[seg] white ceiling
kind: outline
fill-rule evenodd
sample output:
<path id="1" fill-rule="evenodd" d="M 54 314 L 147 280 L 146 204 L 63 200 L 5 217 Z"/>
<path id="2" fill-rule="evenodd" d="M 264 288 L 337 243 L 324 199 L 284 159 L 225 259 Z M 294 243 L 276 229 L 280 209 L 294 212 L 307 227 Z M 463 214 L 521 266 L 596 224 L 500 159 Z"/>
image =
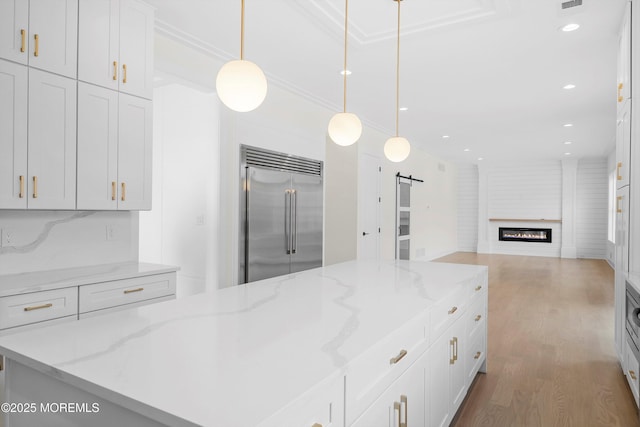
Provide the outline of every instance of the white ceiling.
<path id="1" fill-rule="evenodd" d="M 400 114 L 400 135 L 408 138 L 412 145 L 449 161 L 476 163 L 479 156 L 486 162 L 558 159 L 605 156 L 614 149 L 616 110 L 616 63 L 618 32 L 626 0 L 583 0 L 582 6 L 562 11 L 559 0 L 404 0 L 401 5 L 402 16 L 400 104 L 410 109 Z M 344 0 L 246 0 L 245 58 L 259 64 L 272 84 L 282 85 L 338 112 L 342 107 L 342 80 Z M 395 131 L 395 73 L 397 2 L 390 0 L 349 0 L 350 31 L 349 46 L 348 110 L 357 114 L 367 124 L 392 136 Z M 158 25 L 198 43 L 223 60 L 239 57 L 240 0 L 148 0 L 155 6 Z M 566 33 L 558 29 L 572 21 L 581 25 L 577 31 Z M 573 90 L 561 89 L 567 82 L 577 85 Z"/>

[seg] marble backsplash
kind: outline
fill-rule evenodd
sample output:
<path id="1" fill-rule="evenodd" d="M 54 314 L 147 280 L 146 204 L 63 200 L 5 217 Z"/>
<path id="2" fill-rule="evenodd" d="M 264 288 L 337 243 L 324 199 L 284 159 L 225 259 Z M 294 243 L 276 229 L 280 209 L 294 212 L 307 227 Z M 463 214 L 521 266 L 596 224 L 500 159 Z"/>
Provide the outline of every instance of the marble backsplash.
<path id="1" fill-rule="evenodd" d="M 105 212 L 87 211 L 0 211 L 0 275 L 119 262 L 138 261 L 138 212 L 121 211 Z"/>

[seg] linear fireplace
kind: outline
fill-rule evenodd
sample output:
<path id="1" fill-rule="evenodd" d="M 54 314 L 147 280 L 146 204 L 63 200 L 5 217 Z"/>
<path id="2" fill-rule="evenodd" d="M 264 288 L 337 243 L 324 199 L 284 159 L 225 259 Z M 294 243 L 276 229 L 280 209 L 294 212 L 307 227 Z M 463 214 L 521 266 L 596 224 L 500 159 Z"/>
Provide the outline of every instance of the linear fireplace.
<path id="1" fill-rule="evenodd" d="M 552 243 L 552 229 L 548 228 L 515 228 L 499 227 L 499 240 L 502 241 L 537 242 Z"/>

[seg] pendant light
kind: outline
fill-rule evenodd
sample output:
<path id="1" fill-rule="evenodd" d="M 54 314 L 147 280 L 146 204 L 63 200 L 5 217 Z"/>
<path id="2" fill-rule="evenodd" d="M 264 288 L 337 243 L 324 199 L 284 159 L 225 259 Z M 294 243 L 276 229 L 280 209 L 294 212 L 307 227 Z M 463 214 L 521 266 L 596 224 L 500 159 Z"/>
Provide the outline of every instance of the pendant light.
<path id="1" fill-rule="evenodd" d="M 344 77 L 343 80 L 343 112 L 335 114 L 331 119 L 328 126 L 328 133 L 331 139 L 337 144 L 343 146 L 348 146 L 354 144 L 360 137 L 362 133 L 362 125 L 357 115 L 346 111 L 347 77 L 347 52 L 348 26 L 348 0 L 345 0 L 345 25 L 344 48 L 344 65 L 342 73 Z"/>
<path id="2" fill-rule="evenodd" d="M 398 2 L 398 18 L 397 41 L 396 82 L 396 136 L 390 138 L 385 142 L 384 149 L 384 153 L 387 159 L 393 162 L 400 162 L 404 160 L 409 156 L 410 150 L 410 142 L 405 138 L 399 136 L 399 91 L 400 69 L 400 4 L 402 0 L 392 0 Z"/>
<path id="3" fill-rule="evenodd" d="M 229 108 L 235 111 L 242 112 L 246 112 L 251 111 L 260 106 L 266 97 L 267 89 L 267 83 L 266 78 L 262 70 L 254 63 L 244 59 L 244 19 L 245 1 L 241 0 L 241 34 L 240 59 L 227 62 L 218 72 L 216 80 L 216 91 L 221 101 Z"/>

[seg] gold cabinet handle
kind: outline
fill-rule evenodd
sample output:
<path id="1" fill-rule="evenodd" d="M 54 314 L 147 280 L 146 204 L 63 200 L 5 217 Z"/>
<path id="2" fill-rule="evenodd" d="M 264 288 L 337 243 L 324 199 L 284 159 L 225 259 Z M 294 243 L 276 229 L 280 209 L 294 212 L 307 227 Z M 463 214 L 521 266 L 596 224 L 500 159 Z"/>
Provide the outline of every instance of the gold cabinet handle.
<path id="1" fill-rule="evenodd" d="M 479 351 L 475 354 L 474 359 L 477 359 L 475 360 L 479 359 L 482 353 Z"/>
<path id="2" fill-rule="evenodd" d="M 618 101 L 619 103 L 623 101 L 624 99 L 622 95 L 621 96 L 621 92 L 624 86 L 623 83 L 619 83 L 618 88 Z"/>
<path id="3" fill-rule="evenodd" d="M 407 427 L 408 423 L 408 399 L 406 395 L 401 395 L 401 407 L 403 403 L 404 405 L 404 423 L 400 422 L 399 425 L 401 427 Z"/>
<path id="4" fill-rule="evenodd" d="M 407 350 L 403 349 L 402 349 L 397 356 L 394 357 L 390 359 L 390 364 L 396 364 L 400 361 L 408 354 Z"/>
<path id="5" fill-rule="evenodd" d="M 476 323 L 477 322 L 481 320 L 480 319 L 483 317 L 481 315 L 477 315 L 475 318 Z"/>
<path id="6" fill-rule="evenodd" d="M 623 162 L 618 162 L 617 165 L 616 173 L 617 177 L 617 180 L 622 180 L 623 178 L 620 174 L 620 170 L 623 164 L 621 163 Z"/>
<path id="7" fill-rule="evenodd" d="M 111 198 L 114 202 L 117 198 L 117 183 L 114 181 L 112 181 L 111 189 L 112 195 L 111 193 Z"/>
<path id="8" fill-rule="evenodd" d="M 123 294 L 128 294 L 132 293 L 139 292 L 143 291 L 144 289 L 145 288 L 141 287 L 140 288 L 124 290 Z"/>
<path id="9" fill-rule="evenodd" d="M 37 176 L 33 176 L 33 198 L 37 198 L 38 196 L 38 180 Z"/>
<path id="10" fill-rule="evenodd" d="M 622 199 L 624 197 L 620 196 L 617 196 L 616 199 L 616 212 L 618 213 L 622 213 L 622 209 L 620 208 L 619 203 Z"/>
<path id="11" fill-rule="evenodd" d="M 456 312 L 458 308 L 455 306 L 453 306 L 449 311 L 448 309 L 448 314 L 450 315 Z"/>
<path id="12" fill-rule="evenodd" d="M 450 365 L 453 365 L 455 362 L 454 344 L 454 339 L 450 340 L 450 350 L 451 352 Z"/>
<path id="13" fill-rule="evenodd" d="M 26 312 L 42 309 L 44 309 L 52 307 L 54 305 L 51 303 L 46 303 L 48 304 L 44 304 L 36 306 L 25 307 L 24 310 Z"/>
<path id="14" fill-rule="evenodd" d="M 456 337 L 453 338 L 454 346 L 454 358 L 453 356 L 454 362 L 458 360 L 458 338 Z"/>
<path id="15" fill-rule="evenodd" d="M 24 177 L 25 176 L 21 175 L 19 177 L 19 198 L 24 198 Z"/>
<path id="16" fill-rule="evenodd" d="M 318 423 L 314 423 L 312 427 L 323 427 L 322 424 Z"/>
<path id="17" fill-rule="evenodd" d="M 34 52 L 34 56 L 37 57 L 39 56 L 39 35 L 37 34 L 34 35 L 35 45 Z"/>
<path id="18" fill-rule="evenodd" d="M 632 379 L 635 380 L 637 379 L 635 372 L 633 370 L 629 370 L 629 373 Z"/>
<path id="19" fill-rule="evenodd" d="M 400 402 L 394 401 L 394 411 L 397 411 L 398 413 L 398 426 L 400 427 L 402 423 L 401 422 L 401 406 Z"/>
<path id="20" fill-rule="evenodd" d="M 125 64 L 122 65 L 123 71 L 123 83 L 127 83 L 127 65 Z"/>
<path id="21" fill-rule="evenodd" d="M 127 183 L 123 182 L 121 184 L 121 200 L 124 201 L 126 200 L 126 184 Z"/>
<path id="22" fill-rule="evenodd" d="M 479 285 L 475 287 L 475 291 L 479 291 L 483 288 L 481 287 L 483 286 Z"/>
<path id="23" fill-rule="evenodd" d="M 117 61 L 113 61 L 113 75 L 112 77 L 115 82 L 117 79 Z"/>
<path id="24" fill-rule="evenodd" d="M 22 29 L 20 30 L 21 36 L 21 45 L 20 52 L 25 52 L 26 48 L 26 30 Z"/>

